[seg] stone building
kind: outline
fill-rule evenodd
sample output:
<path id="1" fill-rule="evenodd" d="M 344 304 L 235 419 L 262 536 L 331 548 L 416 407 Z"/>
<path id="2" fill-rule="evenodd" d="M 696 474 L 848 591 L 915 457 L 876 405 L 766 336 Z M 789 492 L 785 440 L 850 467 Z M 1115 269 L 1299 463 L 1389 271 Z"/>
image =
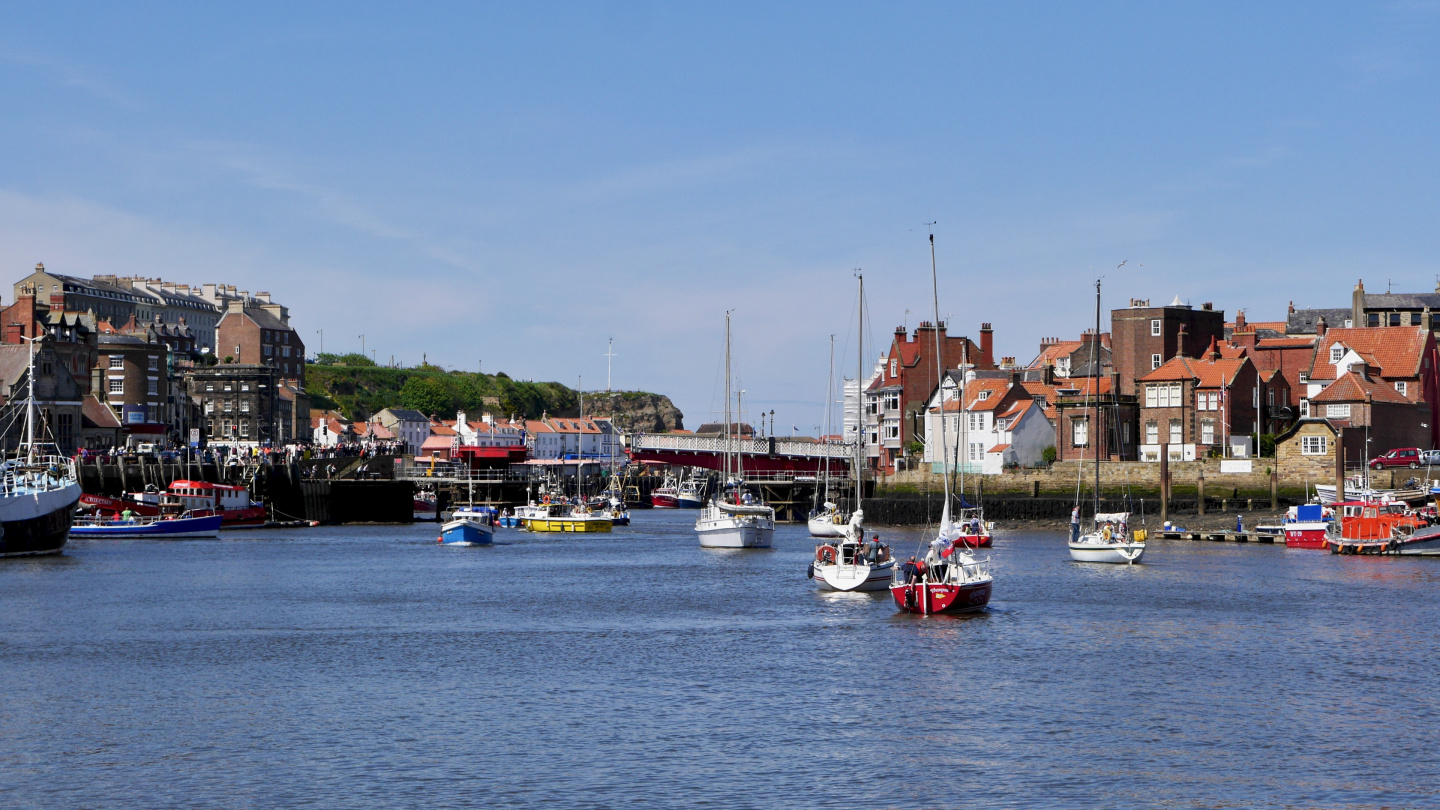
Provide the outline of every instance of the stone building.
<path id="1" fill-rule="evenodd" d="M 1276 438 L 1276 463 L 1289 480 L 1301 479 L 1315 483 L 1334 483 L 1336 476 L 1336 448 L 1343 443 L 1347 468 L 1356 467 L 1364 462 L 1364 431 L 1344 430 L 1344 423 L 1321 418 L 1301 420 Z"/>
<path id="2" fill-rule="evenodd" d="M 53 338 L 46 338 L 36 343 L 34 359 L 37 418 L 35 429 L 36 441 L 54 443 L 64 455 L 74 454 L 81 445 L 85 391 L 55 350 Z M 5 451 L 13 451 L 24 441 L 26 400 L 29 395 L 30 346 L 0 343 L 0 432 L 0 443 Z"/>
<path id="3" fill-rule="evenodd" d="M 202 435 L 207 443 L 243 446 L 278 445 L 282 443 L 281 412 L 277 387 L 280 382 L 278 370 L 266 364 L 232 364 L 197 367 L 186 373 L 189 395 L 199 406 L 203 423 Z"/>
<path id="4" fill-rule="evenodd" d="M 33 296 L 51 309 L 92 314 L 97 321 L 106 320 L 117 326 L 135 318 L 140 298 L 134 291 L 105 281 L 79 278 L 47 271 L 42 263 L 36 265 L 34 272 L 14 284 L 13 289 L 16 300 L 27 295 Z"/>

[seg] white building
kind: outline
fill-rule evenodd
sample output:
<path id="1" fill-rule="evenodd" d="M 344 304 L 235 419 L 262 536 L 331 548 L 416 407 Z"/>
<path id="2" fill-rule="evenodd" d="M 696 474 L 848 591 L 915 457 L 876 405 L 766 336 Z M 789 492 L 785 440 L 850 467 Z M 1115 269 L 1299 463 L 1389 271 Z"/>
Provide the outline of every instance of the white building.
<path id="1" fill-rule="evenodd" d="M 964 387 L 965 399 L 963 410 L 959 401 L 959 371 L 948 372 L 927 403 L 924 459 L 935 472 L 956 469 L 957 452 L 963 472 L 1000 475 L 1006 465 L 1032 466 L 1041 463 L 1045 448 L 1054 444 L 1054 426 L 1015 375 L 977 378 L 970 371 Z M 941 449 L 942 422 L 946 448 Z"/>
<path id="2" fill-rule="evenodd" d="M 391 431 L 405 446 L 405 453 L 411 455 L 419 454 L 425 442 L 431 436 L 431 424 L 429 419 L 418 411 L 408 409 L 386 408 L 370 417 L 369 421 L 379 423 Z"/>

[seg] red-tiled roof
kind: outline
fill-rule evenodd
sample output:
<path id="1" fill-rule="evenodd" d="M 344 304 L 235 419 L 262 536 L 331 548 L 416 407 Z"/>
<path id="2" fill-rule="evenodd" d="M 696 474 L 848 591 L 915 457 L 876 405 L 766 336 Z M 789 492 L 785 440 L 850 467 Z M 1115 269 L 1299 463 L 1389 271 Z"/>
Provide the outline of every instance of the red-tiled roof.
<path id="1" fill-rule="evenodd" d="M 1184 357 L 1175 357 L 1158 368 L 1139 378 L 1138 382 L 1154 382 L 1195 380 L 1198 388 L 1220 388 L 1233 381 L 1237 375 L 1249 362 L 1248 357 L 1214 359 L 1213 354 L 1204 359 L 1199 359 Z"/>
<path id="2" fill-rule="evenodd" d="M 1411 400 L 1399 393 L 1390 385 L 1383 382 L 1365 379 L 1355 372 L 1348 372 L 1311 399 L 1311 403 L 1344 402 L 1363 402 L 1368 394 L 1371 401 L 1398 404 L 1411 404 Z"/>
<path id="3" fill-rule="evenodd" d="M 1099 378 L 1072 378 L 1062 381 L 1056 381 L 1056 396 L 1093 396 L 1109 394 L 1112 388 L 1111 380 L 1108 376 Z"/>
<path id="4" fill-rule="evenodd" d="M 987 453 L 993 453 L 1002 452 L 1006 450 L 1010 447 L 1010 444 L 1000 444 L 993 447 L 988 450 Z"/>
<path id="5" fill-rule="evenodd" d="M 1317 343 L 1313 365 L 1310 372 L 1311 379 L 1322 380 L 1336 379 L 1335 365 L 1330 362 L 1331 347 L 1338 343 L 1357 352 L 1383 377 L 1411 378 L 1419 376 L 1429 333 L 1424 327 L 1373 327 L 1369 328 L 1330 328 Z"/>

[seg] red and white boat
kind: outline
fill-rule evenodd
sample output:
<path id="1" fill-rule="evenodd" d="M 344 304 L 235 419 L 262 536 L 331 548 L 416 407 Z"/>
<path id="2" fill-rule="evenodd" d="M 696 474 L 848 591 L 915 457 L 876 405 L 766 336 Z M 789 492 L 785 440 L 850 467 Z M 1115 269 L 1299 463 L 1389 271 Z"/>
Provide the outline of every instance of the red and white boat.
<path id="1" fill-rule="evenodd" d="M 413 520 L 418 522 L 422 521 L 429 522 L 437 521 L 439 517 L 435 492 L 422 491 L 415 494 L 413 500 Z"/>
<path id="2" fill-rule="evenodd" d="M 1320 504 L 1307 504 L 1290 507 L 1282 526 L 1286 546 L 1292 548 L 1315 549 L 1327 549 L 1327 536 L 1334 517 L 1333 510 Z"/>
<path id="3" fill-rule="evenodd" d="M 665 508 L 670 509 L 679 508 L 678 497 L 678 488 L 675 476 L 666 476 L 662 486 L 652 491 L 651 500 L 653 508 Z"/>
<path id="4" fill-rule="evenodd" d="M 81 495 L 81 506 L 92 508 L 103 514 L 122 514 L 127 508 L 138 517 L 158 516 L 161 512 L 161 504 L 178 504 L 182 511 L 188 511 L 197 517 L 215 514 L 222 515 L 222 528 L 263 526 L 269 518 L 266 509 L 262 504 L 252 501 L 246 487 L 186 480 L 175 480 L 167 492 L 132 492 L 119 499 L 98 495 Z"/>

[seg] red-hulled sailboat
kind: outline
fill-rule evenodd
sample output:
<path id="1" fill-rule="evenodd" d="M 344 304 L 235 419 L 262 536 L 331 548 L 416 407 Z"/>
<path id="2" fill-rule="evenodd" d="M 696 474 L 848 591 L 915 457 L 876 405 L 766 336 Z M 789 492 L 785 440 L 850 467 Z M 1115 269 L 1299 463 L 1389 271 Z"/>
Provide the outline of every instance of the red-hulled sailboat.
<path id="1" fill-rule="evenodd" d="M 972 555 L 969 546 L 960 539 L 963 535 L 951 518 L 951 491 L 948 467 L 950 449 L 945 438 L 945 421 L 942 417 L 940 421 L 940 442 L 945 498 L 939 530 L 923 561 L 898 568 L 889 590 L 898 608 L 907 612 L 921 614 L 976 612 L 985 608 L 992 594 L 993 578 L 989 572 L 989 559 L 981 560 Z M 932 285 L 936 314 L 936 346 L 937 380 L 945 377 L 939 343 L 938 284 L 935 273 L 934 242 L 933 233 L 930 237 L 932 257 Z M 953 461 L 959 463 L 958 451 Z"/>

